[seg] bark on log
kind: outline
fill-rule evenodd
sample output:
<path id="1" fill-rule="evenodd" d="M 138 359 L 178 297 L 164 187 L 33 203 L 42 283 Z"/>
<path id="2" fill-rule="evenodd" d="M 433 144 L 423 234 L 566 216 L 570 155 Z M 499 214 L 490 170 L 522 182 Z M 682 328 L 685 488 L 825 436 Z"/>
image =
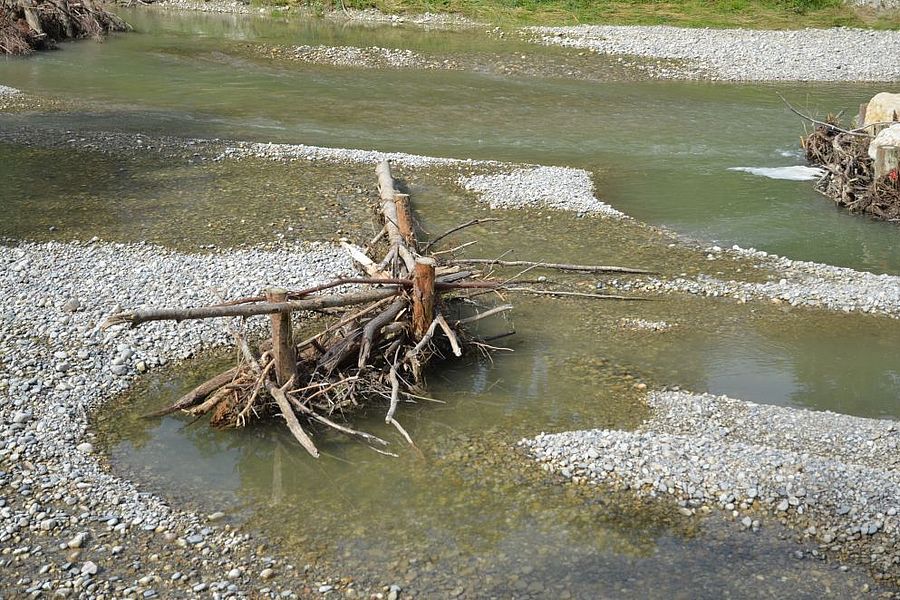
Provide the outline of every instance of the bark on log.
<path id="1" fill-rule="evenodd" d="M 273 313 L 271 317 L 271 326 L 273 353 L 275 364 L 276 381 L 280 387 L 292 380 L 299 381 L 296 356 L 293 344 L 293 338 L 290 313 Z M 287 291 L 282 288 L 271 288 L 266 290 L 266 298 L 269 303 L 281 303 L 286 301 Z"/>
<path id="2" fill-rule="evenodd" d="M 394 202 L 396 206 L 397 218 L 397 224 L 401 234 L 410 248 L 415 250 L 416 244 L 416 239 L 414 231 L 408 194 L 395 193 L 394 198 Z"/>
<path id="3" fill-rule="evenodd" d="M 416 260 L 413 282 L 412 303 L 412 328 L 415 339 L 420 340 L 428 330 L 430 325 L 434 319 L 435 289 L 435 259 L 421 257 Z"/>
<path id="4" fill-rule="evenodd" d="M 238 368 L 234 367 L 204 382 L 182 396 L 177 402 L 165 408 L 143 416 L 148 417 L 159 417 L 167 415 L 189 407 L 201 401 L 214 391 L 229 383 L 239 372 Z"/>

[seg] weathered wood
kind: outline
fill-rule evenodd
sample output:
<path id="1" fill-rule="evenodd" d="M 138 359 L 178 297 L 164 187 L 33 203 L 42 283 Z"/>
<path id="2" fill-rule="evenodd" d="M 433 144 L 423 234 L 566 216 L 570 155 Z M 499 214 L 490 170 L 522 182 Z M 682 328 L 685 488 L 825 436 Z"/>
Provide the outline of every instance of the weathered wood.
<path id="1" fill-rule="evenodd" d="M 443 315 L 439 314 L 434 318 L 438 323 L 450 342 L 452 351 L 456 357 L 462 357 L 462 350 L 455 332 L 451 326 L 447 322 Z"/>
<path id="2" fill-rule="evenodd" d="M 400 228 L 400 218 L 398 214 L 396 199 L 397 192 L 395 186 L 389 163 L 386 159 L 376 165 L 376 172 L 380 197 L 382 201 L 382 213 L 385 223 L 385 227 L 391 246 L 396 248 L 396 253 L 402 261 L 406 271 L 401 270 L 401 275 L 410 274 L 414 269 L 415 259 Z"/>
<path id="3" fill-rule="evenodd" d="M 495 259 L 470 258 L 466 259 L 455 259 L 446 261 L 447 264 L 456 265 L 474 265 L 481 264 L 491 266 L 518 266 L 551 269 L 556 270 L 592 273 L 615 273 L 638 274 L 650 274 L 654 271 L 627 267 L 600 265 L 586 265 L 515 260 L 510 261 Z"/>
<path id="4" fill-rule="evenodd" d="M 133 327 L 147 322 L 162 320 L 173 320 L 177 321 L 203 319 L 221 317 L 246 317 L 303 310 L 318 310 L 362 304 L 375 301 L 398 294 L 397 288 L 390 289 L 379 289 L 339 295 L 331 295 L 285 302 L 273 303 L 269 302 L 234 306 L 212 306 L 182 309 L 178 308 L 142 309 L 111 315 L 101 327 L 106 328 L 119 324 L 128 323 Z"/>
<path id="5" fill-rule="evenodd" d="M 34 7 L 33 3 L 29 1 L 21 0 L 20 5 L 24 14 L 27 24 L 37 35 L 41 36 L 45 35 L 37 12 Z"/>
<path id="6" fill-rule="evenodd" d="M 863 127 L 865 123 L 865 120 L 867 112 L 868 103 L 861 103 L 859 107 L 859 112 L 857 118 L 856 127 Z"/>
<path id="7" fill-rule="evenodd" d="M 348 253 L 356 263 L 363 267 L 363 270 L 372 278 L 380 278 L 384 279 L 389 278 L 389 274 L 383 271 L 366 253 L 363 248 L 342 240 L 340 244 Z"/>
<path id="8" fill-rule="evenodd" d="M 143 416 L 146 417 L 159 417 L 167 415 L 192 406 L 205 398 L 218 389 L 232 381 L 239 372 L 238 368 L 234 367 L 202 383 L 185 394 L 177 401 L 173 404 L 163 409 Z"/>
<path id="9" fill-rule="evenodd" d="M 893 170 L 900 168 L 900 146 L 881 146 L 876 149 L 876 157 L 874 163 L 874 176 L 876 180 L 887 175 Z"/>
<path id="10" fill-rule="evenodd" d="M 358 357 L 358 368 L 363 369 L 367 364 L 373 344 L 382 329 L 393 321 L 402 311 L 407 305 L 406 300 L 402 299 L 398 299 L 385 310 L 381 313 L 369 321 L 363 329 L 360 350 Z"/>
<path id="11" fill-rule="evenodd" d="M 271 335 L 276 378 L 280 387 L 292 380 L 299 381 L 299 375 L 294 347 L 290 313 L 273 313 L 271 317 Z M 287 291 L 282 288 L 270 288 L 264 291 L 268 303 L 281 303 L 287 300 Z"/>
<path id="12" fill-rule="evenodd" d="M 415 340 L 420 340 L 428 330 L 430 325 L 434 319 L 435 289 L 435 268 L 436 262 L 430 258 L 420 257 L 416 260 L 413 280 L 412 303 L 412 329 Z"/>
<path id="13" fill-rule="evenodd" d="M 271 381 L 266 381 L 266 387 L 278 405 L 284 419 L 289 429 L 295 438 L 308 453 L 315 458 L 319 458 L 319 453 L 315 445 L 303 429 L 297 418 L 285 393 L 284 389 L 290 385 L 293 381 L 288 381 L 286 385 L 280 388 Z"/>

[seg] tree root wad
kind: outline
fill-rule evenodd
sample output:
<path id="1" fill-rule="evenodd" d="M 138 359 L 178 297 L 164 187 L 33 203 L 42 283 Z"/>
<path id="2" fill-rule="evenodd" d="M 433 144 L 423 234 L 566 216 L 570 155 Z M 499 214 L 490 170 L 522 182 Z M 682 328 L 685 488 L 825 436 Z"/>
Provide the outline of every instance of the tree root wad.
<path id="1" fill-rule="evenodd" d="M 476 299 L 511 292 L 549 292 L 509 286 L 513 280 L 495 281 L 455 263 L 440 264 L 433 256 L 421 255 L 406 195 L 397 193 L 389 164 L 384 160 L 376 169 L 381 200 L 379 212 L 387 247 L 380 262 L 371 259 L 368 249 L 344 242 L 344 246 L 366 277 L 345 279 L 303 290 L 268 289 L 263 296 L 238 299 L 208 307 L 149 309 L 112 315 L 104 326 L 126 323 L 135 326 L 151 320 L 176 320 L 271 315 L 271 337 L 254 349 L 238 330 L 231 330 L 240 352 L 239 364 L 188 392 L 169 407 L 150 416 L 160 416 L 183 410 L 196 418 L 210 414 L 211 425 L 222 428 L 241 427 L 258 420 L 282 418 L 294 437 L 314 457 L 319 453 L 306 428 L 329 428 L 360 441 L 381 452 L 388 441 L 342 424 L 343 416 L 374 400 L 386 404 L 385 422 L 394 426 L 411 445 L 413 440 L 395 417 L 401 403 L 427 399 L 423 371 L 432 360 L 472 352 L 490 353 L 499 350 L 467 329 L 480 320 L 501 315 L 512 309 L 510 304 L 487 306 L 476 304 Z M 320 332 L 303 340 L 294 339 L 291 316 L 294 311 L 326 311 L 334 320 Z M 645 272 L 615 267 L 529 263 L 532 268 L 547 267 L 592 272 Z M 364 288 L 344 293 L 320 295 L 326 290 L 353 284 Z"/>
<path id="2" fill-rule="evenodd" d="M 842 130 L 837 116 L 830 116 L 825 122 L 816 124 L 814 130 L 801 141 L 808 162 L 822 168 L 825 172 L 816 185 L 817 190 L 851 212 L 867 214 L 879 219 L 890 221 L 900 221 L 900 179 L 896 169 L 881 176 L 876 176 L 876 170 L 868 151 L 873 136 L 862 130 Z"/>
<path id="3" fill-rule="evenodd" d="M 112 31 L 125 31 L 130 28 L 124 21 L 104 9 L 101 2 L 92 0 L 0 0 L 0 54 L 13 55 L 28 54 L 36 50 L 52 48 L 56 42 L 67 39 L 100 38 Z"/>

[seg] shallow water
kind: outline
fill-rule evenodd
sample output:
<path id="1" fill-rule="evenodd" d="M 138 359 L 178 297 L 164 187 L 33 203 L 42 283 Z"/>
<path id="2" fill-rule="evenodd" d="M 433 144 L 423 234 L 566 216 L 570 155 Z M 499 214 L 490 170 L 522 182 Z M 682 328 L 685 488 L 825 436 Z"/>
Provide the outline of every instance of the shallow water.
<path id="1" fill-rule="evenodd" d="M 599 597 L 852 597 L 865 578 L 790 557 L 797 548 L 774 523 L 752 536 L 716 518 L 683 519 L 668 506 L 614 494 L 585 494 L 554 482 L 510 450 L 518 439 L 544 431 L 597 427 L 633 428 L 646 413 L 635 383 L 723 393 L 748 400 L 898 419 L 900 378 L 893 351 L 900 321 L 861 315 L 837 315 L 770 304 L 674 296 L 637 304 L 520 298 L 508 324 L 517 334 L 503 340 L 515 351 L 487 361 L 469 360 L 431 372 L 429 393 L 446 403 L 402 406 L 399 416 L 423 453 L 409 451 L 376 411 L 356 418 L 356 425 L 392 440 L 400 459 L 384 458 L 357 444 L 325 436 L 321 461 L 310 461 L 280 428 L 218 433 L 180 419 L 144 420 L 137 416 L 171 400 L 217 367 L 205 359 L 153 374 L 95 418 L 114 470 L 165 496 L 245 522 L 278 539 L 301 561 L 326 561 L 368 583 L 399 583 L 416 595 Z M 794 149 L 801 128 L 773 93 L 777 91 L 821 112 L 856 104 L 875 89 L 864 85 L 764 85 L 508 78 L 461 72 L 365 71 L 267 62 L 248 53 L 246 43 L 397 45 L 428 53 L 471 52 L 565 54 L 471 33 L 425 33 L 404 28 L 348 27 L 309 21 L 286 23 L 247 17 L 128 12 L 139 33 L 0 64 L 0 81 L 32 92 L 64 95 L 91 103 L 92 111 L 0 115 L 0 128 L 86 130 L 279 141 L 581 166 L 594 172 L 600 197 L 629 214 L 705 240 L 754 246 L 787 255 L 879 271 L 900 272 L 896 227 L 839 213 L 804 182 L 772 180 L 728 168 L 802 165 Z M 370 168 L 286 165 L 255 161 L 210 163 L 143 152 L 110 155 L 0 143 L 0 236 L 41 239 L 101 238 L 150 241 L 190 249 L 263 240 L 363 237 L 372 232 L 365 206 L 371 195 Z M 513 248 L 512 258 L 633 265 L 663 272 L 758 278 L 744 263 L 706 262 L 703 254 L 639 225 L 553 213 L 488 211 L 447 182 L 449 174 L 402 173 L 424 230 L 434 234 L 475 216 L 502 216 L 504 221 L 460 233 L 457 242 L 480 239 L 472 255 L 496 256 Z M 622 328 L 623 317 L 667 321 L 672 330 L 656 333 Z M 564 277 L 576 289 L 593 290 L 608 277 Z"/>
<path id="2" fill-rule="evenodd" d="M 900 246 L 894 243 L 897 227 L 842 213 L 813 191 L 810 183 L 762 179 L 729 167 L 779 167 L 804 164 L 797 150 L 803 124 L 782 105 L 778 91 L 802 108 L 819 114 L 846 109 L 849 114 L 882 86 L 867 84 L 728 84 L 697 82 L 612 81 L 594 82 L 547 78 L 499 77 L 479 73 L 401 70 L 381 71 L 291 64 L 248 57 L 246 43 L 287 44 L 378 45 L 404 47 L 427 53 L 474 52 L 578 57 L 576 52 L 493 39 L 480 31 L 445 33 L 408 28 L 347 26 L 307 20 L 288 22 L 245 16 L 167 13 L 140 10 L 124 12 L 138 33 L 114 37 L 104 44 L 68 44 L 61 51 L 0 63 L 3 82 L 34 93 L 55 94 L 100 103 L 89 113 L 0 117 L 0 127 L 18 126 L 24 121 L 49 127 L 111 129 L 136 132 L 288 142 L 578 166 L 597 173 L 599 195 L 627 214 L 698 238 L 755 247 L 797 258 L 891 273 L 900 273 Z M 595 59 L 594 67 L 599 73 L 616 69 L 608 60 Z"/>

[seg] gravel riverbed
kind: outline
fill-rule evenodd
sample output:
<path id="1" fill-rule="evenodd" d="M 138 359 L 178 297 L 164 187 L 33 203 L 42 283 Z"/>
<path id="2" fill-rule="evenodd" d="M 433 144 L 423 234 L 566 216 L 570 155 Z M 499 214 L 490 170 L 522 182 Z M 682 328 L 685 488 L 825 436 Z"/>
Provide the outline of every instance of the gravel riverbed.
<path id="1" fill-rule="evenodd" d="M 893 82 L 900 79 L 900 63 L 895 59 L 900 53 L 900 31 L 880 31 L 845 28 L 793 30 L 778 31 L 730 29 L 682 28 L 667 26 L 583 26 L 568 27 L 533 27 L 522 30 L 539 43 L 585 49 L 602 54 L 625 55 L 685 61 L 685 68 L 670 70 L 669 77 L 676 78 L 742 81 L 878 81 Z"/>
<path id="2" fill-rule="evenodd" d="M 23 596 L 144 597 L 205 594 L 216 597 L 239 596 L 250 590 L 268 597 L 292 597 L 335 582 L 313 580 L 313 576 L 258 547 L 252 537 L 230 526 L 228 514 L 201 515 L 176 508 L 109 473 L 95 460 L 87 416 L 101 404 L 128 387 L 136 376 L 209 347 L 230 343 L 221 322 L 154 323 L 134 330 L 117 327 L 102 331 L 98 324 L 118 307 L 198 305 L 216 302 L 222 293 L 230 297 L 256 293 L 266 282 L 291 288 L 322 282 L 351 269 L 343 253 L 329 245 L 306 244 L 273 250 L 242 250 L 204 255 L 181 254 L 150 245 L 131 245 L 90 242 L 33 244 L 0 247 L 0 519 L 0 560 L 6 592 Z"/>
<path id="3" fill-rule="evenodd" d="M 895 421 L 866 419 L 831 413 L 763 405 L 722 397 L 667 391 L 647 394 L 653 415 L 634 431 L 598 430 L 543 434 L 520 442 L 548 471 L 555 472 L 577 484 L 604 483 L 643 495 L 672 499 L 685 514 L 708 513 L 717 509 L 751 532 L 765 526 L 768 519 L 775 519 L 794 529 L 800 539 L 816 541 L 819 547 L 810 554 L 835 557 L 865 564 L 877 579 L 894 586 L 900 585 L 900 461 L 900 426 Z"/>
<path id="4" fill-rule="evenodd" d="M 22 244 L 0 248 L 0 392 L 0 534 L 0 562 L 19 593 L 148 597 L 206 592 L 223 596 L 250 593 L 299 595 L 348 586 L 333 574 L 320 575 L 257 548 L 255 539 L 228 524 L 228 515 L 204 515 L 173 507 L 109 473 L 94 459 L 87 415 L 110 397 L 127 388 L 135 376 L 209 347 L 229 343 L 219 323 L 154 323 L 135 330 L 96 327 L 117 305 L 196 305 L 256 292 L 266 283 L 298 288 L 351 270 L 343 253 L 328 245 L 306 244 L 271 250 L 245 249 L 207 254 L 181 254 L 149 245 L 110 244 L 97 242 Z M 726 399 L 669 393 L 649 396 L 656 416 L 637 432 L 573 432 L 537 438 L 526 444 L 553 469 L 580 479 L 618 482 L 642 493 L 675 496 L 685 510 L 709 510 L 721 505 L 751 531 L 772 514 L 821 544 L 821 552 L 867 563 L 880 578 L 896 584 L 898 481 L 895 463 L 878 460 L 897 455 L 897 431 L 894 423 L 752 405 Z M 590 174 L 581 170 L 296 145 L 150 138 L 146 136 L 96 133 L 56 136 L 53 143 L 108 152 L 135 151 L 171 152 L 200 160 L 238 160 L 251 157 L 282 161 L 376 162 L 387 157 L 400 167 L 456 166 L 461 170 L 457 183 L 495 208 L 550 208 L 619 217 L 620 213 L 597 200 Z M 683 277 L 623 278 L 622 288 L 644 292 L 684 292 L 900 316 L 900 278 L 781 258 L 752 250 L 709 247 L 707 260 L 752 260 L 776 278 L 764 283 Z M 662 331 L 667 323 L 622 323 Z M 0 138 L 15 142 L 16 132 L 5 132 Z M 559 189 L 573 190 L 569 196 L 552 193 Z"/>

